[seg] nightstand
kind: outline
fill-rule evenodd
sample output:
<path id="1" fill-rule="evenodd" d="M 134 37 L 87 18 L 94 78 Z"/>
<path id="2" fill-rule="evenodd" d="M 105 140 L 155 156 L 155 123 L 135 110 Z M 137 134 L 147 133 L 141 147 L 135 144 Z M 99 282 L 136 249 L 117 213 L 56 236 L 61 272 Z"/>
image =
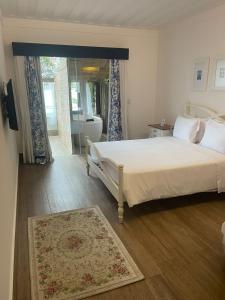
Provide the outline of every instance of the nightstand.
<path id="1" fill-rule="evenodd" d="M 162 126 L 159 124 L 152 124 L 148 125 L 149 127 L 149 136 L 150 138 L 157 137 L 172 136 L 172 126 L 166 124 L 163 126 Z"/>

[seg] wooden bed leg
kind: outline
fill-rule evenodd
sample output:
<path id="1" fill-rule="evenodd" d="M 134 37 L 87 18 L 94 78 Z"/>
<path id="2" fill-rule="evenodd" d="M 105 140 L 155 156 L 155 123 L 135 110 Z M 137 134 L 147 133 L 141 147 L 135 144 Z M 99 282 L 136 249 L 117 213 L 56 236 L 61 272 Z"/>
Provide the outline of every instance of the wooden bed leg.
<path id="1" fill-rule="evenodd" d="M 119 172 L 119 192 L 118 207 L 118 211 L 119 223 L 122 224 L 124 220 L 124 207 L 123 190 L 123 167 L 121 164 L 118 168 Z"/>

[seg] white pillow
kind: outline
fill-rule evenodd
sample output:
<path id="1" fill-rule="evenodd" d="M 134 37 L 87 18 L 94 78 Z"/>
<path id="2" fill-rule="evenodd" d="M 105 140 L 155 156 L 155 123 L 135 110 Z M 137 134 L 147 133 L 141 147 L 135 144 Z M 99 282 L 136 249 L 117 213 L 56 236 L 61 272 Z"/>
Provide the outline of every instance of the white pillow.
<path id="1" fill-rule="evenodd" d="M 218 122 L 211 119 L 206 122 L 205 132 L 202 140 L 200 144 L 200 145 L 216 151 L 221 153 L 225 154 L 225 124 L 221 123 Z"/>
<path id="2" fill-rule="evenodd" d="M 173 132 L 173 136 L 177 138 L 185 140 L 190 142 L 195 143 L 197 142 L 197 136 L 200 126 L 200 120 L 196 118 L 188 118 L 180 116 L 178 116 L 175 123 Z"/>

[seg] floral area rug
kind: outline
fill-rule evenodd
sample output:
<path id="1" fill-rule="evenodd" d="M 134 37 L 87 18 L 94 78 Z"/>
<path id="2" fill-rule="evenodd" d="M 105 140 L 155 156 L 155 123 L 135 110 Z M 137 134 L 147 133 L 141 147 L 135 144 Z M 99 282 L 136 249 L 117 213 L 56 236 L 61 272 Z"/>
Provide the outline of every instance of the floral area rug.
<path id="1" fill-rule="evenodd" d="M 52 299 L 50 300 L 76 299 L 80 299 L 126 285 L 140 280 L 144 278 L 142 274 L 116 234 L 98 207 L 82 209 L 42 216 L 29 218 L 28 223 L 30 264 L 32 300 Z"/>

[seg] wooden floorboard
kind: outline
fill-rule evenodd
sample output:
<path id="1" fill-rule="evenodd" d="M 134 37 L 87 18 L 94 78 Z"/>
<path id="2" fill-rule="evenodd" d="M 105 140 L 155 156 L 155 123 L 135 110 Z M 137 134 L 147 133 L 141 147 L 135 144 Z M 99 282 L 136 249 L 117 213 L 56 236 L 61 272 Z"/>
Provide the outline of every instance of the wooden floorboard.
<path id="1" fill-rule="evenodd" d="M 28 217 L 97 205 L 100 207 L 145 276 L 145 280 L 89 298 L 96 300 L 125 299 L 130 300 L 135 299 L 164 300 L 225 300 L 225 257 L 222 246 L 220 229 L 222 223 L 225 219 L 225 195 L 219 195 L 215 193 L 206 193 L 183 197 L 153 201 L 131 208 L 125 207 L 125 224 L 119 225 L 117 217 L 117 205 L 115 200 L 102 183 L 93 176 L 87 178 L 84 159 L 78 156 L 61 156 L 56 158 L 52 165 L 44 166 L 37 166 L 21 165 L 19 172 L 18 206 L 16 234 L 15 264 L 14 281 L 14 300 L 30 300 L 29 254 L 28 250 L 27 223 Z"/>

